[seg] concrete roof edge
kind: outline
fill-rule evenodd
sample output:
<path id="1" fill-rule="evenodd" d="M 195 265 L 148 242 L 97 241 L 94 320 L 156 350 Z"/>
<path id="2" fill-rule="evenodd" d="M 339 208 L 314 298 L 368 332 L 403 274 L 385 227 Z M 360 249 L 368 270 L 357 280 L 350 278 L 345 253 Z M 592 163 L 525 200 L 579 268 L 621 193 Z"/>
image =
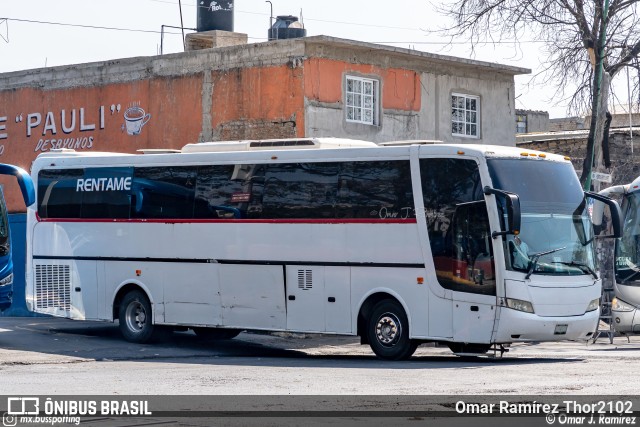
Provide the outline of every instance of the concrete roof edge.
<path id="1" fill-rule="evenodd" d="M 514 75 L 527 74 L 532 73 L 531 69 L 525 68 L 458 57 L 436 54 L 427 52 L 404 48 L 373 43 L 353 40 L 324 35 L 318 35 L 299 39 L 308 44 L 326 44 L 338 46 L 347 46 L 370 50 L 374 49 L 404 55 L 408 55 L 414 57 L 420 57 L 429 61 L 441 63 L 454 63 L 462 66 L 477 67 Z"/>
<path id="2" fill-rule="evenodd" d="M 323 35 L 302 38 L 271 41 L 160 55 L 120 58 L 76 64 L 72 64 L 0 73 L 0 89 L 4 90 L 27 86 L 34 87 L 57 87 L 90 85 L 96 83 L 95 69 L 102 69 L 98 80 L 103 83 L 117 83 L 149 77 L 155 75 L 164 76 L 197 73 L 207 69 L 225 69 L 238 67 L 252 62 L 267 65 L 286 63 L 291 57 L 304 55 L 308 45 L 324 45 L 371 51 L 383 52 L 435 64 L 452 65 L 509 75 L 528 74 L 531 70 L 517 67 L 425 52 L 402 48 Z"/>

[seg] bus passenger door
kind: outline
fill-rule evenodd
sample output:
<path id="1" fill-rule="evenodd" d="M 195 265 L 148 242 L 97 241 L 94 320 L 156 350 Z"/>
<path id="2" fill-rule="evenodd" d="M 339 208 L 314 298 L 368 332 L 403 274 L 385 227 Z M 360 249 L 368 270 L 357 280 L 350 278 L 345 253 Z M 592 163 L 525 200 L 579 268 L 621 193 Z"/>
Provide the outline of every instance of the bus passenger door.
<path id="1" fill-rule="evenodd" d="M 459 292 L 454 292 L 454 307 L 453 314 L 454 340 L 459 342 L 476 343 L 488 343 L 492 335 L 496 313 L 496 282 L 492 240 L 485 200 L 457 204 L 453 218 L 451 228 L 453 247 L 451 262 L 452 279 L 451 288 Z"/>
<path id="2" fill-rule="evenodd" d="M 421 201 L 416 196 L 416 206 L 424 206 L 424 219 L 418 221 L 419 226 L 426 226 L 426 241 L 431 252 L 424 258 L 430 282 L 435 272 L 436 284 L 430 285 L 432 293 L 429 303 L 429 335 L 435 337 L 444 337 L 471 342 L 488 342 L 483 333 L 491 335 L 495 317 L 496 287 L 495 272 L 487 209 L 478 164 L 475 159 L 464 157 L 462 150 L 457 157 L 431 157 L 419 159 L 419 170 L 415 172 L 417 168 L 413 157 L 412 174 L 419 174 Z M 440 316 L 445 316 L 443 321 L 437 322 Z"/>
<path id="3" fill-rule="evenodd" d="M 453 338 L 452 299 L 452 292 L 441 285 L 439 281 L 439 271 L 442 267 L 441 253 L 444 249 L 444 230 L 448 223 L 444 221 L 438 211 L 439 202 L 432 196 L 440 190 L 437 185 L 438 179 L 434 175 L 431 163 L 440 161 L 442 159 L 419 159 L 419 150 L 425 147 L 413 146 L 411 150 L 411 169 L 413 188 L 414 203 L 416 207 L 416 216 L 418 232 L 426 271 L 425 283 L 428 288 L 427 300 L 428 322 L 428 335 L 432 337 Z"/>

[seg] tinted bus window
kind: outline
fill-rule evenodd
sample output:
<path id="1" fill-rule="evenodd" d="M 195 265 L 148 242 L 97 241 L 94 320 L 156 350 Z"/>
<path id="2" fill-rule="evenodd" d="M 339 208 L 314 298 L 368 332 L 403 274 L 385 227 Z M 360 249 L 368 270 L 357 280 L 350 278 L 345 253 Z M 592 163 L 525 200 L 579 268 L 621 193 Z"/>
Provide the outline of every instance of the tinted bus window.
<path id="1" fill-rule="evenodd" d="M 247 218 L 250 204 L 255 202 L 252 192 L 253 185 L 251 178 L 255 169 L 255 165 L 218 165 L 199 167 L 195 192 L 194 218 L 233 219 Z"/>
<path id="2" fill-rule="evenodd" d="M 196 167 L 146 167 L 135 169 L 132 185 L 131 194 L 132 201 L 131 206 L 131 218 L 164 218 L 187 219 L 193 218 L 195 188 L 196 182 Z"/>
<path id="3" fill-rule="evenodd" d="M 345 162 L 341 171 L 337 204 L 337 216 L 341 218 L 404 218 L 415 217 L 409 161 L 376 161 L 374 162 Z"/>
<path id="4" fill-rule="evenodd" d="M 453 159 L 421 159 L 420 164 L 424 205 L 430 243 L 438 280 L 442 287 L 458 291 L 492 295 L 496 293 L 494 264 L 488 217 L 477 164 L 473 160 Z"/>
<path id="5" fill-rule="evenodd" d="M 37 199 L 38 205 L 38 215 L 42 218 L 80 218 L 82 202 L 82 193 L 76 191 L 76 187 L 78 179 L 82 179 L 84 174 L 83 169 L 69 169 L 65 170 L 40 170 L 38 177 Z"/>
<path id="6" fill-rule="evenodd" d="M 130 196 L 133 168 L 131 167 L 115 167 L 111 168 L 88 168 L 84 170 L 84 174 L 81 180 L 76 181 L 75 191 L 82 196 L 81 218 L 92 219 L 102 219 L 106 218 L 123 219 L 129 218 L 130 206 Z"/>
<path id="7" fill-rule="evenodd" d="M 329 162 L 307 163 L 218 165 L 191 167 L 126 167 L 77 169 L 64 171 L 41 171 L 39 184 L 39 211 L 42 218 L 55 218 L 220 219 L 326 219 L 343 218 L 390 219 L 415 217 L 409 161 L 376 161 L 372 162 Z"/>
<path id="8" fill-rule="evenodd" d="M 338 184 L 338 176 L 340 169 L 340 163 L 299 163 L 297 164 L 279 164 L 269 165 L 266 170 L 262 205 L 263 211 L 261 217 L 271 219 L 279 218 L 288 219 L 328 219 L 335 218 L 335 203 Z"/>

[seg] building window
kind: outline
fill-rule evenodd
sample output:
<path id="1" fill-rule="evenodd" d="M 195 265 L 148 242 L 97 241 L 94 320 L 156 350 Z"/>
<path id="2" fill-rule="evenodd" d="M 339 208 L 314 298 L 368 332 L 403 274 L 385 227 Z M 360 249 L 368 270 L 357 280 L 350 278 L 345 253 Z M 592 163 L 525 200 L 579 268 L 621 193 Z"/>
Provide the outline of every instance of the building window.
<path id="1" fill-rule="evenodd" d="M 371 79 L 352 76 L 346 76 L 346 98 L 345 102 L 346 110 L 346 121 L 374 125 L 379 125 L 378 114 L 378 81 Z"/>
<path id="2" fill-rule="evenodd" d="M 451 98 L 452 130 L 452 135 L 457 136 L 479 138 L 479 115 L 480 111 L 479 107 L 479 97 L 475 96 L 454 93 Z"/>
<path id="3" fill-rule="evenodd" d="M 525 114 L 516 114 L 516 133 L 520 134 L 521 133 L 527 133 L 527 115 Z"/>

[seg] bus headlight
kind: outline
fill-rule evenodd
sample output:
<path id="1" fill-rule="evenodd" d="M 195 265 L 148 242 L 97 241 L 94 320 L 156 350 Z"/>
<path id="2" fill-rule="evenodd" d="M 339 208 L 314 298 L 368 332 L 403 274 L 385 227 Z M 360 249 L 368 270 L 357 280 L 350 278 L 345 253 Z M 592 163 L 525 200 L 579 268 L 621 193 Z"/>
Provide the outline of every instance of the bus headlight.
<path id="1" fill-rule="evenodd" d="M 0 286 L 12 284 L 13 282 L 13 273 L 10 274 L 1 280 L 0 281 Z"/>
<path id="2" fill-rule="evenodd" d="M 600 306 L 600 298 L 599 298 L 592 300 L 589 304 L 586 310 L 586 312 L 590 312 L 595 310 L 599 308 Z"/>
<path id="3" fill-rule="evenodd" d="M 520 311 L 530 313 L 534 313 L 534 311 L 533 307 L 531 303 L 527 301 L 516 299 L 506 298 L 506 303 L 509 308 Z"/>
<path id="4" fill-rule="evenodd" d="M 611 303 L 611 306 L 612 310 L 617 311 L 627 312 L 632 311 L 636 309 L 637 308 L 621 300 L 616 297 L 614 297 Z"/>

